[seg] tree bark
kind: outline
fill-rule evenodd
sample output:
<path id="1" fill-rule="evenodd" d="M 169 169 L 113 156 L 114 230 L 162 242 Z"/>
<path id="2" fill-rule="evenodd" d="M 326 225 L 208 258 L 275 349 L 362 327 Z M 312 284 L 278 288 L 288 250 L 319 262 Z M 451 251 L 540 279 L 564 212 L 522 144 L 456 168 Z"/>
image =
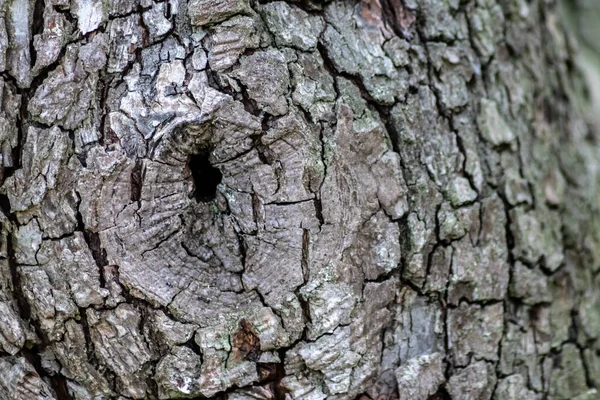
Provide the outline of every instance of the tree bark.
<path id="1" fill-rule="evenodd" d="M 573 61 L 576 51 L 552 0 L 395 0 L 262 2 L 247 0 L 0 0 L 0 148 L 1 152 L 0 341 L 0 399 L 169 399 L 173 398 L 264 399 L 579 399 L 597 399 L 600 382 L 600 142 L 576 105 L 585 85 Z"/>

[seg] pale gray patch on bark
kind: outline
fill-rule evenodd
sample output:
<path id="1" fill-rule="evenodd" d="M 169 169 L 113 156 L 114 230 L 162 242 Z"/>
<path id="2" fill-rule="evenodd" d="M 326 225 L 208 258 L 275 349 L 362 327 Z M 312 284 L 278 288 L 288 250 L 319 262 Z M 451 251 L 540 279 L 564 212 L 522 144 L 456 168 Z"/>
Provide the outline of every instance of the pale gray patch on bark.
<path id="1" fill-rule="evenodd" d="M 573 66 L 575 43 L 562 27 L 551 0 L 364 0 L 360 1 L 150 0 L 0 0 L 0 399 L 163 399 L 180 398 L 321 400 L 480 399 L 595 399 L 600 381 L 600 237 L 598 139 L 577 108 L 582 76 Z"/>

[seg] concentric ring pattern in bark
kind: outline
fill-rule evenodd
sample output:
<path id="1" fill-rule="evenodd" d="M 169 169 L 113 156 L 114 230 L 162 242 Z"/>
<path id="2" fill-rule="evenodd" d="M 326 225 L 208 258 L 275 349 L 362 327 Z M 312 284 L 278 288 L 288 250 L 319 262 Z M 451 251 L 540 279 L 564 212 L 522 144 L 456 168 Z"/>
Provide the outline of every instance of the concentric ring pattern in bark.
<path id="1" fill-rule="evenodd" d="M 600 154 L 597 133 L 588 126 L 577 108 L 585 86 L 573 61 L 577 44 L 564 30 L 552 0 L 365 0 L 361 1 L 145 0 L 0 0 L 0 226 L 0 400 L 68 399 L 379 399 L 597 399 L 600 380 L 600 214 L 598 209 Z"/>

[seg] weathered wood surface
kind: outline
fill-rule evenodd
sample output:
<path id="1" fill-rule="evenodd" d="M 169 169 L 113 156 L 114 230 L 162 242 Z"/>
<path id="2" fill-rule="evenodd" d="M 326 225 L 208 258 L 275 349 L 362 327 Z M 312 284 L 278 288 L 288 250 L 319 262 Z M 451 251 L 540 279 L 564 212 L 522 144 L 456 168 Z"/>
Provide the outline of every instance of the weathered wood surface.
<path id="1" fill-rule="evenodd" d="M 579 399 L 597 399 L 600 382 L 600 283 L 599 142 L 574 105 L 583 83 L 572 62 L 576 44 L 563 30 L 552 0 L 398 0 L 257 2 L 248 0 L 0 0 L 0 152 L 1 156 L 0 315 L 0 400 L 224 398 L 232 400 L 267 399 Z"/>

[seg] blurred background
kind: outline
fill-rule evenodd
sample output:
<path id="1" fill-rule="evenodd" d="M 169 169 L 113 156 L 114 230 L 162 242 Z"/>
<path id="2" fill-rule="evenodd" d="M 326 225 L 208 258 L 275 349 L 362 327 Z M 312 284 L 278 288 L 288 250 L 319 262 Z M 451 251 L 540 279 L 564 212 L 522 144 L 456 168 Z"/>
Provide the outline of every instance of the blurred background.
<path id="1" fill-rule="evenodd" d="M 582 105 L 590 120 L 600 129 L 600 0 L 560 0 L 561 13 L 564 18 L 565 24 L 577 38 L 579 46 L 579 53 L 577 61 L 586 78 L 588 85 L 589 95 L 589 99 L 583 99 Z"/>

